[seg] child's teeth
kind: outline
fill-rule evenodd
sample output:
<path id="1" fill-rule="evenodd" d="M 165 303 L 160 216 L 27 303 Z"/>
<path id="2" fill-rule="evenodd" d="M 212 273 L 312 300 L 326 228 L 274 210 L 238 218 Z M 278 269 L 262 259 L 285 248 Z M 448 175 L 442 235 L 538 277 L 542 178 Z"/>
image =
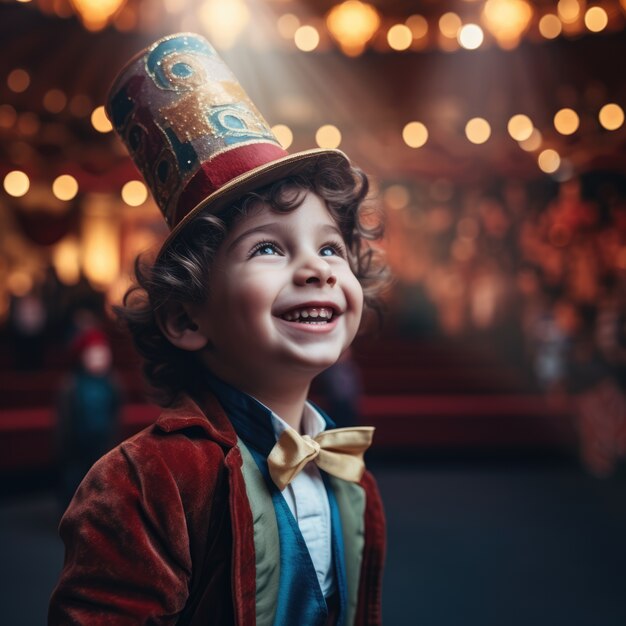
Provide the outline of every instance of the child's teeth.
<path id="1" fill-rule="evenodd" d="M 309 317 L 309 313 L 306 311 L 304 310 L 300 312 L 300 317 L 305 318 L 305 319 Z"/>

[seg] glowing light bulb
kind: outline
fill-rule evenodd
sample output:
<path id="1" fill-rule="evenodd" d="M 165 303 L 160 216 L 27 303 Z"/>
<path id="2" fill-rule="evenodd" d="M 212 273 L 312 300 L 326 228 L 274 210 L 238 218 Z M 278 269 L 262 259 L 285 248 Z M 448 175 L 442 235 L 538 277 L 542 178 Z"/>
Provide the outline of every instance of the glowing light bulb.
<path id="1" fill-rule="evenodd" d="M 412 148 L 420 148 L 427 142 L 429 134 L 427 128 L 422 122 L 412 121 L 405 125 L 402 132 L 402 136 L 405 143 Z"/>
<path id="2" fill-rule="evenodd" d="M 469 141 L 475 144 L 483 144 L 488 140 L 491 134 L 491 128 L 487 120 L 477 117 L 468 121 L 465 128 L 466 135 Z"/>

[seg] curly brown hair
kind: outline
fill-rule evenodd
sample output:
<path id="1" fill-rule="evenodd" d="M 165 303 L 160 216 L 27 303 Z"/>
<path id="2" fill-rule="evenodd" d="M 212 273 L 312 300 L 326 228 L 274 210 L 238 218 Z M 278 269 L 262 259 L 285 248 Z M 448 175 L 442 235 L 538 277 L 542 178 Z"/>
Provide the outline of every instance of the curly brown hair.
<path id="1" fill-rule="evenodd" d="M 289 212 L 299 207 L 307 192 L 313 192 L 323 200 L 340 229 L 346 244 L 350 266 L 363 288 L 366 312 L 372 312 L 379 318 L 381 313 L 380 294 L 388 282 L 387 270 L 380 251 L 371 246 L 369 242 L 381 240 L 383 232 L 383 222 L 375 210 L 365 208 L 364 202 L 369 190 L 369 181 L 365 174 L 342 159 L 311 165 L 309 169 L 242 196 L 238 202 L 219 214 L 201 213 L 189 223 L 153 263 L 140 255 L 135 262 L 136 283 L 125 294 L 122 306 L 113 307 L 118 318 L 131 334 L 135 347 L 143 359 L 143 373 L 149 384 L 151 398 L 162 406 L 170 406 L 176 402 L 182 393 L 194 394 L 201 384 L 202 370 L 197 354 L 175 347 L 163 333 L 160 327 L 167 309 L 175 304 L 202 304 L 211 296 L 210 271 L 215 253 L 233 225 L 262 202 L 277 212 Z"/>

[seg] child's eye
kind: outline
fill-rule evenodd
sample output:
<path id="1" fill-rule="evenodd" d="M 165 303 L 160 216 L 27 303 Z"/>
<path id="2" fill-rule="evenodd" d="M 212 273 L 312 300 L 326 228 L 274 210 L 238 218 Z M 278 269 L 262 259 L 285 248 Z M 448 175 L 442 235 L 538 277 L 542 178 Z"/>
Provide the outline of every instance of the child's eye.
<path id="1" fill-rule="evenodd" d="M 273 242 L 266 242 L 261 242 L 254 246 L 250 254 L 250 257 L 256 256 L 260 256 L 277 255 L 281 254 L 281 250 L 277 244 Z"/>
<path id="2" fill-rule="evenodd" d="M 339 256 L 345 259 L 345 247 L 338 242 L 332 242 L 324 245 L 320 250 L 320 255 L 326 257 L 335 256 Z"/>

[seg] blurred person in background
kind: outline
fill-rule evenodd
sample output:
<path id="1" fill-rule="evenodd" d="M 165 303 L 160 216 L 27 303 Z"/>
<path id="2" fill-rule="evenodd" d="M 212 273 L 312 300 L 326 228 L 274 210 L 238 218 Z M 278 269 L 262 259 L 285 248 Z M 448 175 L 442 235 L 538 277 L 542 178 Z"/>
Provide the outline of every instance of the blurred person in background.
<path id="1" fill-rule="evenodd" d="M 61 472 L 59 486 L 60 505 L 63 510 L 67 507 L 76 489 L 84 476 L 94 463 L 114 445 L 118 429 L 121 400 L 119 387 L 112 372 L 112 352 L 107 338 L 101 330 L 91 327 L 76 337 L 72 346 L 72 352 L 75 358 L 75 367 L 60 393 L 58 411 L 58 437 Z"/>

